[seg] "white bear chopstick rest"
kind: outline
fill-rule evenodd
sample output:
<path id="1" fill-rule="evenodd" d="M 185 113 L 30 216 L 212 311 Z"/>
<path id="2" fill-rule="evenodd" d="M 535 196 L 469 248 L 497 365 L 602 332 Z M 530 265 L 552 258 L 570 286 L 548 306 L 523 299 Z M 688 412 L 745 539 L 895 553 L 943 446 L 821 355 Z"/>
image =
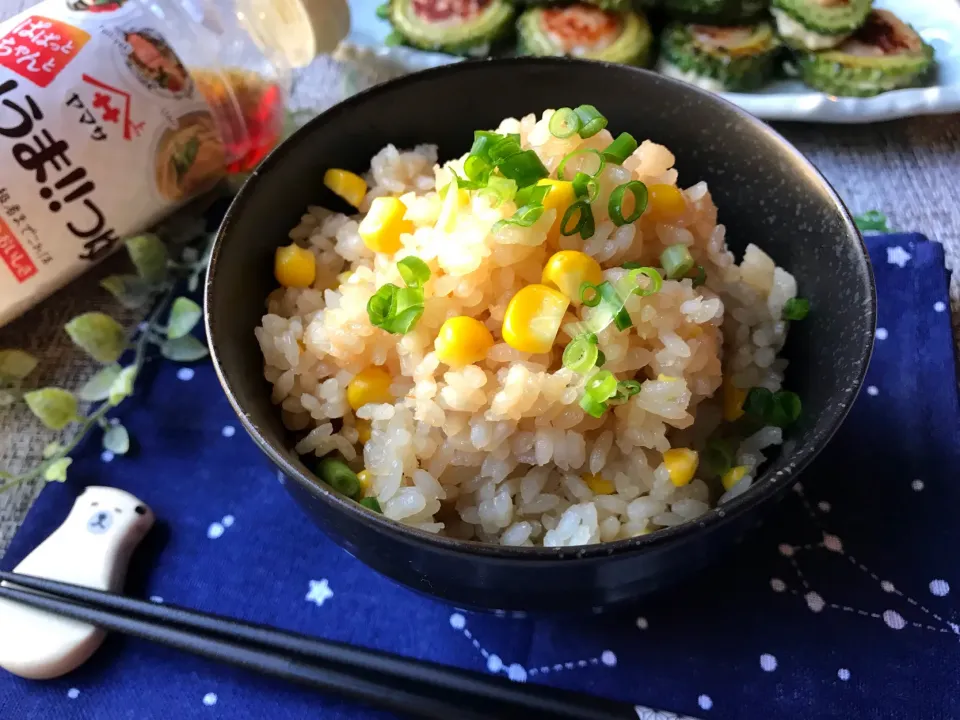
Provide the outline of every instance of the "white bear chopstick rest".
<path id="1" fill-rule="evenodd" d="M 114 488 L 94 486 L 88 488 L 79 496 L 65 522 L 15 568 L 15 572 L 116 592 L 122 589 L 132 552 L 154 524 L 154 515 L 148 507 L 131 494 Z M 63 675 L 84 663 L 102 643 L 105 632 L 93 626 L 0 599 L 0 667 L 25 678 L 48 679 Z"/>

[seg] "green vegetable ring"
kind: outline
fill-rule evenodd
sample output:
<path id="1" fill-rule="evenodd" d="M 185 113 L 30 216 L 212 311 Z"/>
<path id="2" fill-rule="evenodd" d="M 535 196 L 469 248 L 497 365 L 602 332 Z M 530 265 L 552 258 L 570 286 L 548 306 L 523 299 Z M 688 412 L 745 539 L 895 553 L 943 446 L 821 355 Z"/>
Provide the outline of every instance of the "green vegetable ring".
<path id="1" fill-rule="evenodd" d="M 688 22 L 700 22 L 714 24 L 733 24 L 746 23 L 760 19 L 768 7 L 769 0 L 664 0 L 663 7 L 670 16 L 678 20 Z"/>
<path id="2" fill-rule="evenodd" d="M 772 0 L 771 12 L 776 20 L 778 32 L 787 44 L 800 49 L 817 50 L 835 47 L 864 24 L 871 8 L 871 0 L 836 0 L 831 4 L 825 5 L 817 0 Z"/>
<path id="3" fill-rule="evenodd" d="M 672 25 L 667 27 L 661 39 L 662 47 L 660 69 L 664 74 L 681 78 L 711 90 L 744 91 L 757 89 L 767 82 L 774 72 L 779 44 L 770 24 L 764 22 L 751 26 L 727 27 L 699 25 Z"/>
<path id="4" fill-rule="evenodd" d="M 532 8 L 523 13 L 517 23 L 520 55 L 541 56 L 573 56 L 618 63 L 645 66 L 650 63 L 653 36 L 649 23 L 640 12 L 608 12 L 582 3 L 558 8 Z"/>
<path id="5" fill-rule="evenodd" d="M 889 11 L 876 10 L 871 12 L 864 26 L 836 49 L 819 52 L 807 52 L 798 55 L 798 64 L 801 76 L 806 84 L 829 95 L 867 97 L 887 91 L 920 85 L 933 65 L 933 49 L 909 26 Z"/>
<path id="6" fill-rule="evenodd" d="M 476 5 L 478 11 L 466 17 L 463 12 L 469 5 L 438 0 L 390 0 L 383 13 L 393 26 L 399 40 L 418 49 L 475 57 L 488 56 L 493 46 L 511 32 L 514 15 L 513 4 L 504 0 L 480 0 Z"/>

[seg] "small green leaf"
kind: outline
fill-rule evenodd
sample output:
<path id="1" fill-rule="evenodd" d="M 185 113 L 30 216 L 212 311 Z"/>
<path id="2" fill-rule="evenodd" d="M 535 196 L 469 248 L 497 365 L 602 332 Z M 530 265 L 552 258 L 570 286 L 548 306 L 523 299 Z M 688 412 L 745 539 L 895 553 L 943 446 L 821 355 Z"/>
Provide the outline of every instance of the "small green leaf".
<path id="1" fill-rule="evenodd" d="M 100 285 L 109 292 L 125 307 L 129 309 L 137 309 L 142 307 L 151 299 L 152 289 L 150 285 L 137 275 L 123 274 L 125 275 L 111 275 L 101 281 Z"/>
<path id="2" fill-rule="evenodd" d="M 121 368 L 118 364 L 114 363 L 104 367 L 87 381 L 78 392 L 78 396 L 81 401 L 94 402 L 105 400 L 109 397 L 112 386 L 121 372 Z"/>
<path id="3" fill-rule="evenodd" d="M 65 482 L 67 478 L 67 469 L 72 463 L 72 458 L 61 458 L 49 464 L 44 471 L 43 476 L 46 481 L 57 482 Z"/>
<path id="4" fill-rule="evenodd" d="M 187 335 L 182 337 L 167 340 L 161 346 L 161 354 L 168 359 L 179 362 L 190 362 L 195 361 L 207 356 L 209 351 L 203 343 L 191 335 Z"/>
<path id="5" fill-rule="evenodd" d="M 168 254 L 164 243 L 155 234 L 145 234 L 128 238 L 125 243 L 132 261 L 142 279 L 152 285 L 160 284 L 166 277 Z"/>
<path id="6" fill-rule="evenodd" d="M 16 349 L 9 349 L 7 350 L 0 350 L 0 378 L 5 378 L 19 380 L 26 378 L 36 368 L 38 361 L 34 356 L 22 350 Z"/>
<path id="7" fill-rule="evenodd" d="M 110 388 L 107 399 L 110 405 L 115 406 L 121 403 L 124 399 L 132 394 L 134 383 L 138 370 L 137 366 L 127 366 L 120 371 Z"/>
<path id="8" fill-rule="evenodd" d="M 48 387 L 26 393 L 24 399 L 30 409 L 41 421 L 44 425 L 53 430 L 61 430 L 77 418 L 78 401 L 76 397 L 71 393 L 60 388 Z"/>
<path id="9" fill-rule="evenodd" d="M 173 339 L 181 338 L 189 334 L 201 317 L 202 311 L 199 305 L 189 298 L 179 297 L 174 300 L 171 309 L 168 323 L 167 334 L 168 338 Z"/>
<path id="10" fill-rule="evenodd" d="M 73 341 L 77 345 L 98 361 L 104 364 L 116 362 L 125 350 L 127 343 L 125 332 L 122 326 L 110 316 L 100 312 L 91 312 L 76 317 L 66 324 L 65 329 Z"/>
<path id="11" fill-rule="evenodd" d="M 127 429 L 120 423 L 111 425 L 104 434 L 103 439 L 103 447 L 117 455 L 125 455 L 129 450 L 129 435 Z"/>
<path id="12" fill-rule="evenodd" d="M 44 459 L 48 459 L 61 452 L 64 448 L 62 444 L 58 442 L 54 441 L 46 445 L 43 450 L 42 455 Z"/>
<path id="13" fill-rule="evenodd" d="M 872 232 L 889 233 L 893 231 L 889 228 L 887 217 L 881 212 L 877 210 L 870 210 L 854 218 L 855 223 L 861 232 Z"/>

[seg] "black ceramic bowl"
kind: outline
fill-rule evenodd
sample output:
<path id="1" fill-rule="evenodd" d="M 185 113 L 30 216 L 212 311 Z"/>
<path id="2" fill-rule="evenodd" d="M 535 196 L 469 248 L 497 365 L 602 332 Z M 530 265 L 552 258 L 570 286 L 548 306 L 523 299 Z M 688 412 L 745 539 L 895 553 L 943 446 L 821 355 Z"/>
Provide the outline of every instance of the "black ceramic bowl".
<path id="1" fill-rule="evenodd" d="M 861 239 L 845 207 L 824 179 L 791 145 L 764 124 L 722 100 L 686 84 L 630 67 L 557 59 L 509 59 L 463 63 L 412 75 L 359 94 L 317 117 L 269 156 L 244 186 L 227 214 L 212 255 L 206 289 L 206 323 L 215 363 L 225 391 L 249 434 L 292 481 L 285 484 L 300 505 L 332 539 L 376 570 L 406 585 L 461 605 L 501 609 L 566 610 L 609 605 L 659 589 L 699 569 L 729 547 L 791 484 L 837 430 L 861 386 L 873 343 L 876 301 L 871 268 Z M 794 275 L 813 309 L 808 319 L 792 328 L 786 354 L 790 361 L 786 384 L 803 398 L 803 417 L 789 432 L 784 450 L 746 494 L 691 523 L 625 541 L 568 549 L 501 547 L 453 540 L 414 530 L 369 512 L 322 486 L 291 448 L 294 442 L 283 426 L 262 373 L 263 361 L 253 332 L 264 312 L 264 299 L 275 286 L 271 270 L 273 254 L 309 204 L 341 207 L 320 181 L 327 167 L 366 170 L 371 157 L 389 142 L 403 149 L 419 143 L 438 143 L 442 161 L 468 151 L 475 129 L 496 127 L 501 118 L 583 103 L 593 104 L 610 119 L 610 128 L 667 145 L 675 154 L 682 184 L 707 180 L 735 253 L 754 241 Z"/>

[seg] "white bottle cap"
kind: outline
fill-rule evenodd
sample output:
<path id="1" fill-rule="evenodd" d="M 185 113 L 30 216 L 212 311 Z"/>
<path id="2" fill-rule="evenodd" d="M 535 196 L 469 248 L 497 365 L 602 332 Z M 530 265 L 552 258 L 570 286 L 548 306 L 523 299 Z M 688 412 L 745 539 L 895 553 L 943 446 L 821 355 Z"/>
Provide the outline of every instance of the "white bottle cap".
<path id="1" fill-rule="evenodd" d="M 291 68 L 301 68 L 310 64 L 318 55 L 331 53 L 350 32 L 350 12 L 346 0 L 237 0 L 237 16 L 239 21 L 265 52 L 277 53 L 284 58 Z"/>

